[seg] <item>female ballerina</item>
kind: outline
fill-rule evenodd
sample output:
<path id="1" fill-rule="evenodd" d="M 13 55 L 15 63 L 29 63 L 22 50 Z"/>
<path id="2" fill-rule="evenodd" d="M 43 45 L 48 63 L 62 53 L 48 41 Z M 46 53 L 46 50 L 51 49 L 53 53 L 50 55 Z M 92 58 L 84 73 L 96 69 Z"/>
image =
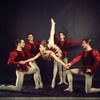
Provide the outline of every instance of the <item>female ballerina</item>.
<path id="1" fill-rule="evenodd" d="M 50 36 L 48 44 L 47 44 L 45 40 L 42 41 L 39 47 L 40 52 L 34 57 L 30 59 L 24 61 L 20 61 L 20 64 L 24 64 L 28 62 L 33 61 L 38 58 L 39 58 L 40 55 L 43 59 L 48 60 L 54 59 L 54 66 L 53 73 L 53 77 L 51 85 L 52 88 L 56 87 L 55 86 L 55 80 L 57 73 L 57 62 L 61 63 L 65 68 L 66 66 L 66 64 L 61 61 L 60 58 L 62 55 L 62 53 L 60 49 L 57 45 L 54 44 L 54 37 L 55 23 L 53 19 L 51 19 L 51 29 Z"/>

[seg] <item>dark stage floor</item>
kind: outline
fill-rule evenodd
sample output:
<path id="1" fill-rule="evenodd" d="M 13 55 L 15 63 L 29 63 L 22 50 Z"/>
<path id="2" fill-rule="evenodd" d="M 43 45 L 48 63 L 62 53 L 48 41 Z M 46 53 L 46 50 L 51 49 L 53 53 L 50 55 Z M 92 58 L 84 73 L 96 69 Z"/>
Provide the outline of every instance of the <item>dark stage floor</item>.
<path id="1" fill-rule="evenodd" d="M 100 98 L 96 97 L 0 97 L 0 100 L 100 100 Z"/>
<path id="2" fill-rule="evenodd" d="M 83 81 L 79 82 L 78 81 L 74 82 L 74 88 L 73 86 L 74 91 L 72 93 L 68 92 L 65 92 L 64 89 L 65 89 L 69 86 L 63 85 L 65 84 L 59 85 L 56 84 L 55 88 L 53 89 L 51 88 L 51 84 L 49 83 L 44 84 L 44 88 L 42 89 L 35 90 L 34 85 L 33 83 L 24 83 L 23 86 L 22 90 L 20 92 L 6 91 L 8 90 L 4 91 L 0 91 L 0 98 L 7 97 L 60 97 L 58 98 L 63 97 L 63 98 L 66 97 L 77 97 L 75 98 L 79 97 L 82 98 L 80 97 L 88 98 L 86 97 L 92 98 L 90 97 L 94 98 L 97 97 L 95 98 L 100 98 L 100 92 L 98 93 L 94 93 L 86 94 L 84 90 L 84 83 Z M 96 84 L 93 84 L 93 87 L 95 87 L 99 86 L 100 83 L 95 82 Z M 8 84 L 9 83 L 5 84 L 8 85 Z"/>

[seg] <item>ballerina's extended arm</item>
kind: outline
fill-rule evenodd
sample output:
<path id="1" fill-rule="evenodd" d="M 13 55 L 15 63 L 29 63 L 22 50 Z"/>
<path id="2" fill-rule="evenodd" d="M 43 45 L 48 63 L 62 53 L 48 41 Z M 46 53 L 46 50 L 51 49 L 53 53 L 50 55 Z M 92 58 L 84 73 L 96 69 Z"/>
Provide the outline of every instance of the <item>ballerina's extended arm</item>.
<path id="1" fill-rule="evenodd" d="M 36 60 L 38 57 L 39 59 L 40 54 L 39 52 L 37 55 L 32 58 L 31 58 L 27 60 L 18 62 L 21 64 L 23 64 Z"/>
<path id="2" fill-rule="evenodd" d="M 65 63 L 63 62 L 51 51 L 50 54 L 56 61 L 60 63 L 66 68 L 67 68 Z"/>

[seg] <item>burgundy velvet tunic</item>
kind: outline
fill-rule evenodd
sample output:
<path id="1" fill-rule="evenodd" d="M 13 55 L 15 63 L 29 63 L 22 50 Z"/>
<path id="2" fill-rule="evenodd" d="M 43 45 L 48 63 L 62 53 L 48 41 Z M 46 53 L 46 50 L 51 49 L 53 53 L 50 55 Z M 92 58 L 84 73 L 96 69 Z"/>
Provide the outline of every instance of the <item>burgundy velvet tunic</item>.
<path id="1" fill-rule="evenodd" d="M 25 50 L 20 51 L 16 50 L 15 50 L 11 52 L 10 51 L 10 56 L 8 60 L 8 64 L 12 64 L 17 65 L 17 70 L 24 72 L 29 70 L 28 69 L 25 63 L 24 65 L 19 64 L 19 61 L 22 61 L 27 59 L 27 57 L 25 51 Z"/>
<path id="2" fill-rule="evenodd" d="M 38 52 L 38 47 L 41 43 L 42 42 L 37 42 L 37 41 L 33 43 L 30 43 L 26 44 L 25 51 L 27 52 L 27 56 L 30 58 L 35 56 Z"/>
<path id="3" fill-rule="evenodd" d="M 62 52 L 62 57 L 64 58 L 68 58 L 67 51 L 68 45 L 81 43 L 82 41 L 83 40 L 79 41 L 74 41 L 66 40 L 62 41 L 58 39 L 56 33 L 54 36 L 54 40 L 55 42 L 60 48 Z"/>
<path id="4" fill-rule="evenodd" d="M 77 56 L 77 57 L 72 60 L 70 63 L 73 65 L 74 64 L 79 61 L 79 60 L 82 59 L 82 64 L 83 64 L 83 67 L 82 70 L 84 73 L 86 73 L 86 70 L 88 68 L 88 69 L 91 69 L 92 73 L 97 69 L 97 68 L 100 65 L 100 55 L 99 55 L 99 52 L 97 50 L 93 50 L 93 49 L 89 51 L 83 51 L 80 53 L 80 55 Z M 94 62 L 95 62 L 95 65 Z M 96 61 L 96 62 L 95 61 Z"/>

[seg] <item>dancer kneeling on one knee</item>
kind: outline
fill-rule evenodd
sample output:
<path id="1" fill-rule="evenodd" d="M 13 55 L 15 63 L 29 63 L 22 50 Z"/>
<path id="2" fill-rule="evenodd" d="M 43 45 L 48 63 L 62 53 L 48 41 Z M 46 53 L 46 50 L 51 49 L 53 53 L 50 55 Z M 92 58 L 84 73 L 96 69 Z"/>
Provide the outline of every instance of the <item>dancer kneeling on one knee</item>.
<path id="1" fill-rule="evenodd" d="M 35 89 L 42 88 L 39 83 L 39 69 L 36 65 L 35 63 L 31 63 L 31 62 L 28 64 L 23 64 L 23 65 L 19 62 L 22 60 L 26 60 L 27 58 L 26 54 L 25 49 L 23 49 L 25 45 L 24 39 L 20 38 L 19 37 L 16 41 L 17 48 L 15 49 L 17 50 L 12 51 L 10 54 L 10 56 L 8 60 L 8 64 L 12 64 L 17 65 L 16 74 L 17 79 L 16 80 L 16 85 L 7 85 L 9 86 L 2 85 L 0 86 L 0 90 L 9 90 L 16 91 L 20 91 L 22 87 L 24 79 L 24 75 L 29 74 L 33 74 L 34 73 L 35 88 Z"/>
<path id="2" fill-rule="evenodd" d="M 55 86 L 55 80 L 57 73 L 57 62 L 61 63 L 65 68 L 66 66 L 66 64 L 61 61 L 60 58 L 62 55 L 62 53 L 60 49 L 57 45 L 54 44 L 54 36 L 55 22 L 54 23 L 53 19 L 51 19 L 51 24 L 52 22 L 51 26 L 51 30 L 50 34 L 49 43 L 47 44 L 45 40 L 42 41 L 39 47 L 40 52 L 34 57 L 30 59 L 24 61 L 20 61 L 21 64 L 24 64 L 28 62 L 33 61 L 39 57 L 40 55 L 43 59 L 48 60 L 54 59 L 54 64 L 53 77 L 51 87 L 54 88 Z"/>
<path id="3" fill-rule="evenodd" d="M 78 68 L 73 69 L 69 69 L 67 73 L 68 80 L 69 84 L 69 87 L 63 91 L 67 91 L 72 92 L 73 90 L 72 82 L 73 80 L 72 74 L 84 75 L 85 77 L 85 92 L 88 93 L 96 92 L 100 92 L 100 88 L 92 88 L 92 80 L 94 71 L 95 71 L 100 64 L 100 56 L 98 51 L 91 48 L 91 39 L 83 39 L 82 45 L 84 49 L 85 47 L 85 51 L 82 51 L 79 56 L 78 56 L 71 61 L 71 62 L 67 64 L 67 68 L 71 68 L 69 67 L 74 64 L 80 60 L 81 58 L 82 60 L 83 68 L 81 69 L 76 69 Z M 95 65 L 94 63 L 95 61 Z"/>

